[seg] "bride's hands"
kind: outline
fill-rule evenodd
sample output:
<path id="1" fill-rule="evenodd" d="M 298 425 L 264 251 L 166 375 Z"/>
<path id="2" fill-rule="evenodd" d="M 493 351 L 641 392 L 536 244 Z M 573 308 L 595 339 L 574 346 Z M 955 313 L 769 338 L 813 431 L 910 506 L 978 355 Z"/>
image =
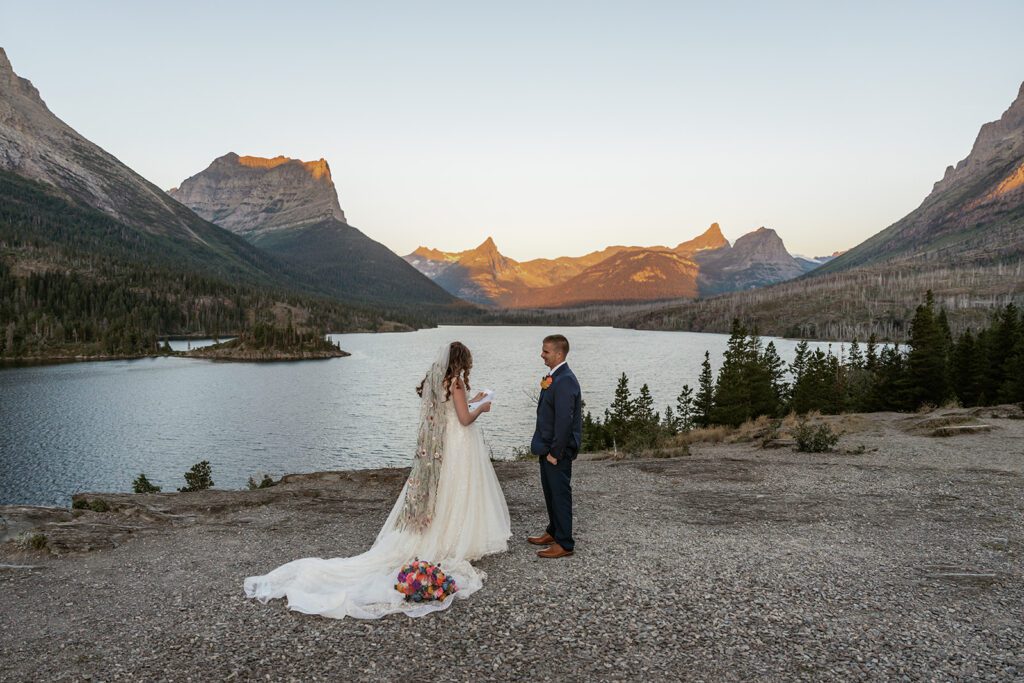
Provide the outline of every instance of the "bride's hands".
<path id="1" fill-rule="evenodd" d="M 456 381 L 452 385 L 452 392 L 451 397 L 454 403 L 454 407 L 460 423 L 464 426 L 468 426 L 477 419 L 479 415 L 490 410 L 490 403 L 483 404 L 473 411 L 469 409 L 465 390 L 461 383 Z"/>
<path id="2" fill-rule="evenodd" d="M 478 392 L 475 396 L 470 399 L 469 398 L 469 403 L 473 403 L 478 401 L 484 397 L 486 395 L 482 392 Z"/>

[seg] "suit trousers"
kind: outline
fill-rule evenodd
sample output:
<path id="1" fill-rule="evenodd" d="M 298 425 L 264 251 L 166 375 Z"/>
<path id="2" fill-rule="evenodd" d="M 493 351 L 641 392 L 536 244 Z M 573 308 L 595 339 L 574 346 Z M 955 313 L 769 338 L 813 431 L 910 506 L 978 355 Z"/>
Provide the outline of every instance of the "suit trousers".
<path id="1" fill-rule="evenodd" d="M 564 456 L 555 466 L 548 462 L 546 456 L 540 458 L 541 482 L 549 519 L 546 532 L 552 536 L 564 550 L 570 551 L 574 549 L 574 540 L 572 536 L 572 492 L 571 485 L 572 459 Z"/>

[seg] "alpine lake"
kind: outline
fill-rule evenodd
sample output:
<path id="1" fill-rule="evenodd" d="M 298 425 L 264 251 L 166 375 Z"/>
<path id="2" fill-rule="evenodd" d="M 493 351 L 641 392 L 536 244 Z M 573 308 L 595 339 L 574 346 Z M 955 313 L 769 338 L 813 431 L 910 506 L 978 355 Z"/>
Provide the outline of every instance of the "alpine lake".
<path id="1" fill-rule="evenodd" d="M 493 409 L 478 420 L 494 459 L 506 459 L 527 448 L 532 434 L 540 380 L 547 371 L 540 358 L 541 339 L 556 330 L 539 327 L 483 326 L 446 326 L 406 333 L 330 335 L 350 357 L 314 361 L 242 363 L 172 357 L 0 368 L 0 504 L 68 506 L 73 492 L 127 492 L 140 472 L 168 492 L 184 485 L 183 473 L 198 461 L 210 461 L 215 488 L 244 489 L 249 478 L 276 477 L 289 473 L 405 466 L 414 454 L 419 407 L 415 389 L 443 345 L 458 339 L 472 350 L 471 393 L 487 388 L 495 391 Z M 571 341 L 568 362 L 581 383 L 586 409 L 599 417 L 611 402 L 619 376 L 626 372 L 634 396 L 646 382 L 659 412 L 672 405 L 684 384 L 695 387 L 706 349 L 716 372 L 729 336 L 717 334 L 641 331 L 600 327 L 577 327 L 557 329 Z M 774 343 L 783 361 L 792 361 L 797 340 L 764 338 Z M 176 351 L 201 342 L 172 343 Z"/>

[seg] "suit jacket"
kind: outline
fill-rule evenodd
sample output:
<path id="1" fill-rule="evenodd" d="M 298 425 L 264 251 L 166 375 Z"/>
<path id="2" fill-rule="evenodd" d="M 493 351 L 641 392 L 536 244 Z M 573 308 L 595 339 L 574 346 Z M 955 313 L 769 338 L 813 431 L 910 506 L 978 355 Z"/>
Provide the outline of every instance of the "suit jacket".
<path id="1" fill-rule="evenodd" d="M 559 460 L 566 458 L 574 459 L 578 453 L 582 440 L 582 403 L 580 385 L 568 365 L 562 365 L 552 376 L 552 384 L 546 389 L 542 390 L 538 401 L 536 427 L 531 443 L 531 450 L 533 454 L 543 457 L 549 454 Z"/>

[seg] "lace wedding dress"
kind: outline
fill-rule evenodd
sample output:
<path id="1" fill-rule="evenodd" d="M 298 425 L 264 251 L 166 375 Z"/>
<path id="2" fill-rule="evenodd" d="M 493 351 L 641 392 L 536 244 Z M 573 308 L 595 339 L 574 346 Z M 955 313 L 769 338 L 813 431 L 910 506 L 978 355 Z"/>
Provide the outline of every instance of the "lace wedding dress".
<path id="1" fill-rule="evenodd" d="M 424 382 L 418 446 L 410 476 L 371 548 L 361 555 L 342 558 L 303 558 L 287 563 L 265 575 L 245 578 L 244 585 L 246 596 L 264 601 L 285 597 L 291 610 L 334 618 L 354 617 L 373 620 L 396 612 L 416 617 L 449 607 L 455 599 L 465 599 L 481 588 L 486 574 L 469 563 L 487 554 L 505 552 L 511 532 L 507 505 L 477 423 L 463 426 L 459 421 L 451 399 L 445 400 L 441 380 L 447 367 L 449 346 L 444 347 Z M 446 574 L 454 578 L 459 591 L 443 601 L 409 602 L 394 588 L 399 568 L 417 558 L 441 564 Z"/>

